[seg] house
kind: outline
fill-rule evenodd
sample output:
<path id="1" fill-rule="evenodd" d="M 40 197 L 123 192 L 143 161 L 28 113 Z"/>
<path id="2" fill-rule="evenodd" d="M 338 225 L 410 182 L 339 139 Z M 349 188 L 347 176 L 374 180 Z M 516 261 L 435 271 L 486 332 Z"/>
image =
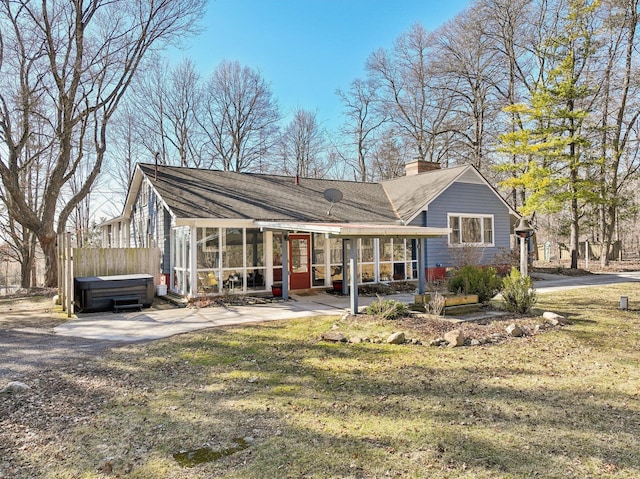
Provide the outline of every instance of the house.
<path id="1" fill-rule="evenodd" d="M 376 183 L 329 180 L 139 164 L 132 178 L 122 215 L 102 225 L 104 245 L 110 247 L 160 247 L 163 253 L 161 269 L 171 290 L 190 297 L 212 294 L 270 291 L 273 283 L 282 283 L 284 291 L 330 286 L 334 280 L 348 279 L 352 285 L 379 282 L 418 280 L 422 289 L 425 280 L 439 277 L 455 260 L 455 254 L 472 245 L 486 264 L 494 263 L 496 255 L 510 250 L 510 235 L 518 215 L 472 165 L 443 169 L 430 162 L 415 160 L 407 164 L 407 176 Z"/>

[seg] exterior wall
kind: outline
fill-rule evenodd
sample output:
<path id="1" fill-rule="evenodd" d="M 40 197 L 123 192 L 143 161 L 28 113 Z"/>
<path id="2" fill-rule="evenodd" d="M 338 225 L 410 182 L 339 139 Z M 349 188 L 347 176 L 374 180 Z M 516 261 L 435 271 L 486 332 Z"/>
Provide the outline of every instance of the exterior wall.
<path id="1" fill-rule="evenodd" d="M 129 247 L 159 247 L 161 251 L 161 274 L 169 274 L 171 270 L 170 262 L 171 258 L 170 247 L 171 216 L 146 180 L 143 180 L 137 196 L 132 208 L 131 218 L 129 226 Z"/>
<path id="2" fill-rule="evenodd" d="M 482 264 L 490 264 L 495 262 L 494 257 L 510 250 L 510 214 L 508 209 L 496 195 L 494 191 L 483 184 L 459 183 L 454 183 L 429 205 L 429 209 L 416 217 L 412 224 L 422 226 L 448 228 L 448 213 L 462 213 L 482 215 L 494 215 L 493 247 L 482 247 Z M 440 238 L 430 238 L 426 240 L 425 259 L 426 268 L 435 268 L 440 265 L 450 267 L 455 265 L 455 247 L 449 247 L 447 236 Z"/>

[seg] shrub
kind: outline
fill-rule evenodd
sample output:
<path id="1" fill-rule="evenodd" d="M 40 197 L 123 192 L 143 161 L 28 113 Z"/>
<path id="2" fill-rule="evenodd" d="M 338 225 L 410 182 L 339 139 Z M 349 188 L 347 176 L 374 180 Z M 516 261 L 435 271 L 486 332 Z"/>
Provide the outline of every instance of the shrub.
<path id="1" fill-rule="evenodd" d="M 505 302 L 507 310 L 520 313 L 528 313 L 538 299 L 530 276 L 522 276 L 518 269 L 512 268 L 510 274 L 503 279 L 503 288 L 501 293 Z"/>
<path id="2" fill-rule="evenodd" d="M 501 285 L 501 281 L 497 274 L 496 268 L 490 267 L 482 267 L 466 266 L 456 271 L 453 276 L 449 281 L 448 286 L 449 291 L 456 293 L 473 294 L 478 295 L 479 300 L 482 304 L 487 302 L 500 291 Z"/>
<path id="3" fill-rule="evenodd" d="M 394 300 L 386 299 L 380 299 L 380 298 L 365 309 L 366 313 L 372 315 L 389 320 L 393 320 L 407 316 L 409 313 L 409 309 L 407 305 Z"/>
<path id="4" fill-rule="evenodd" d="M 445 297 L 441 294 L 439 292 L 435 292 L 432 296 L 431 300 L 428 304 L 428 308 L 431 313 L 435 315 L 440 316 L 444 310 L 445 306 Z"/>

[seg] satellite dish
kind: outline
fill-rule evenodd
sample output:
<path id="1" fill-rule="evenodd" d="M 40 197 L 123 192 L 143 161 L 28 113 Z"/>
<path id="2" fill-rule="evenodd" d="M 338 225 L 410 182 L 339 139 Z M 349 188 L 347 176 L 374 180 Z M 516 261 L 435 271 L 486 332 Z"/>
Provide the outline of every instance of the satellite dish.
<path id="1" fill-rule="evenodd" d="M 326 215 L 330 215 L 333 207 L 335 203 L 340 202 L 343 198 L 343 193 L 339 190 L 331 188 L 325 190 L 323 194 L 325 199 L 331 203 L 331 205 Z"/>

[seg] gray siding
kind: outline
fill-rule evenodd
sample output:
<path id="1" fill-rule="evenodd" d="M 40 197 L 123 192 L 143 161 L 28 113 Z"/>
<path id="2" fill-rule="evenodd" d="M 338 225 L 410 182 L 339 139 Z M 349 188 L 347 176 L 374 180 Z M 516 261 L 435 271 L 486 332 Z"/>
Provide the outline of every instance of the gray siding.
<path id="1" fill-rule="evenodd" d="M 483 184 L 459 183 L 454 183 L 448 188 L 430 204 L 427 212 L 423 212 L 411 223 L 415 225 L 448 228 L 448 213 L 458 213 L 483 215 L 494 214 L 494 247 L 484 248 L 482 263 L 488 264 L 494 263 L 495 254 L 500 255 L 510 249 L 510 215 L 509 210 L 490 188 Z M 439 266 L 453 266 L 453 261 L 448 244 L 448 236 L 440 238 L 430 238 L 426 240 L 425 263 L 428 268 Z"/>
<path id="2" fill-rule="evenodd" d="M 132 208 L 130 227 L 130 246 L 135 247 L 159 247 L 161 251 L 161 272 L 165 274 L 170 273 L 170 241 L 171 217 L 169 213 L 163 206 L 162 202 L 147 182 L 143 180 L 140 190 Z M 153 241 L 148 245 L 150 237 Z M 146 203 L 143 199 L 146 193 Z"/>

